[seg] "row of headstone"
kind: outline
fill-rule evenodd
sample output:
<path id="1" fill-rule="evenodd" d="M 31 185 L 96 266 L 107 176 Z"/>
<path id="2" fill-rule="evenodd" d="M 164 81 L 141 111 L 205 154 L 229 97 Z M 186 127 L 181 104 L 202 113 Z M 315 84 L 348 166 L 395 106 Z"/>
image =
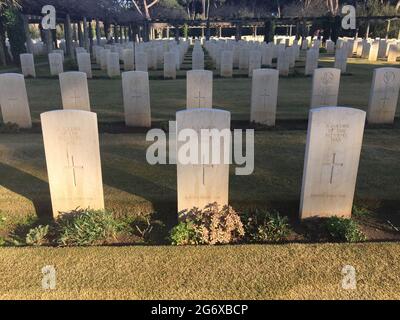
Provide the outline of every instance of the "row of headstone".
<path id="1" fill-rule="evenodd" d="M 374 72 L 368 107 L 367 119 L 369 123 L 393 123 L 396 111 L 400 84 L 400 70 L 396 68 L 377 68 Z M 137 71 L 136 72 L 123 72 L 122 82 L 124 102 L 125 120 L 127 126 L 151 127 L 151 117 L 148 73 Z M 250 121 L 270 126 L 275 125 L 278 91 L 279 71 L 272 69 L 255 69 L 253 73 L 250 116 Z M 23 76 L 15 74 L 2 74 L 0 78 L 2 80 L 1 103 L 4 122 L 16 123 L 22 128 L 31 128 L 31 120 L 25 84 Z M 314 108 L 326 106 L 337 106 L 338 98 L 340 78 L 340 70 L 335 68 L 319 68 L 314 71 L 313 76 L 310 108 Z M 90 102 L 86 72 L 72 72 L 59 73 L 63 109 L 76 109 L 90 111 Z M 187 73 L 187 108 L 212 108 L 213 72 L 204 70 L 194 70 Z"/>
<path id="2" fill-rule="evenodd" d="M 365 121 L 365 112 L 357 109 L 338 107 L 323 107 L 310 110 L 301 195 L 300 218 L 339 216 L 350 217 L 354 195 Z M 54 217 L 79 207 L 84 208 L 104 209 L 104 200 L 96 113 L 78 110 L 49 111 L 41 115 L 42 126 L 53 213 Z M 198 158 L 197 162 L 188 164 L 177 158 L 177 190 L 179 211 L 196 207 L 201 208 L 210 203 L 216 202 L 221 205 L 227 205 L 229 200 L 229 162 L 225 162 L 223 152 L 231 148 L 231 137 L 223 139 L 218 150 L 211 147 L 210 159 Z M 194 129 L 200 137 L 202 129 L 230 130 L 230 112 L 205 107 L 176 112 L 176 137 L 184 129 Z M 176 145 L 178 154 L 183 142 L 178 138 Z M 196 147 L 202 148 L 203 138 L 196 142 Z M 210 163 L 211 158 L 220 159 L 220 163 Z M 216 157 L 212 152 L 217 152 Z"/>

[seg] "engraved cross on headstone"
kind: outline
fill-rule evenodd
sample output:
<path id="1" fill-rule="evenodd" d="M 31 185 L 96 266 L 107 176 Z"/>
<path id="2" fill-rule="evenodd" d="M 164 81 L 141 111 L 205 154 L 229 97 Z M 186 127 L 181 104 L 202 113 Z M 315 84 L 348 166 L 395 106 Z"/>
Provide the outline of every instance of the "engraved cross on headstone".
<path id="1" fill-rule="evenodd" d="M 207 97 L 203 97 L 202 98 L 201 93 L 199 89 L 198 96 L 193 97 L 196 99 L 198 99 L 198 105 L 200 109 L 201 107 L 201 100 L 205 100 L 206 98 Z"/>
<path id="2" fill-rule="evenodd" d="M 330 180 L 330 184 L 334 183 L 333 182 L 333 179 L 335 167 L 343 167 L 343 165 L 345 164 L 336 162 L 336 153 L 333 153 L 332 157 L 332 161 L 328 163 L 324 163 L 324 165 L 331 166 Z"/>
<path id="3" fill-rule="evenodd" d="M 77 101 L 81 99 L 82 98 L 78 95 L 80 94 L 77 94 L 77 90 L 75 88 L 73 91 L 73 95 L 70 96 L 70 98 L 74 100 L 74 107 L 77 107 L 78 106 Z"/>
<path id="4" fill-rule="evenodd" d="M 83 166 L 81 165 L 76 165 L 75 163 L 74 156 L 69 154 L 68 150 L 67 153 L 67 163 L 68 163 L 67 167 L 64 168 L 68 169 L 72 169 L 73 181 L 75 187 L 77 186 L 76 175 L 76 169 L 83 169 Z"/>

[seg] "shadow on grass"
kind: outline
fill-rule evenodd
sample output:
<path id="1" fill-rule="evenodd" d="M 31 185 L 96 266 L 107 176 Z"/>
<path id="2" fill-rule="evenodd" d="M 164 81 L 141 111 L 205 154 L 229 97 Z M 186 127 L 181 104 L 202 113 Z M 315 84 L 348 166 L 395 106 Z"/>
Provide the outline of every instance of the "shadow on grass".
<path id="1" fill-rule="evenodd" d="M 0 176 L 8 178 L 6 179 L 2 179 L 1 184 L 3 187 L 28 199 L 33 203 L 37 217 L 41 220 L 46 221 L 50 221 L 52 218 L 51 205 L 50 192 L 48 183 L 16 168 L 0 162 Z"/>

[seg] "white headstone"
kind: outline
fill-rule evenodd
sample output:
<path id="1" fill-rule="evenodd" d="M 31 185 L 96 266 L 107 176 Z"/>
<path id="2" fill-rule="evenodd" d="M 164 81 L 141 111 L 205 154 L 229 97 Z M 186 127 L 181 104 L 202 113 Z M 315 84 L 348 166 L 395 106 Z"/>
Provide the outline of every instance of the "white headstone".
<path id="1" fill-rule="evenodd" d="M 251 50 L 249 56 L 249 63 L 248 76 L 251 77 L 252 77 L 253 73 L 253 70 L 260 69 L 261 67 L 262 58 L 261 53 L 259 50 Z"/>
<path id="2" fill-rule="evenodd" d="M 148 61 L 146 53 L 142 52 L 138 52 L 140 53 L 136 53 L 136 59 L 135 63 L 136 67 L 136 71 L 148 72 Z"/>
<path id="3" fill-rule="evenodd" d="M 104 208 L 102 177 L 97 122 L 97 116 L 95 113 L 78 110 L 58 110 L 56 111 L 46 112 L 41 114 L 41 120 L 51 198 L 53 213 L 55 217 L 62 213 L 69 212 L 77 208 L 100 210 Z"/>
<path id="4" fill-rule="evenodd" d="M 78 53 L 77 56 L 78 68 L 80 72 L 82 72 L 86 73 L 87 78 L 91 79 L 92 77 L 92 71 L 90 55 L 89 53 Z"/>
<path id="5" fill-rule="evenodd" d="M 71 72 L 60 73 L 59 77 L 63 107 L 65 109 L 72 109 L 79 110 L 90 111 L 90 103 L 86 73 L 73 71 Z"/>
<path id="6" fill-rule="evenodd" d="M 127 71 L 133 71 L 134 69 L 134 53 L 133 49 L 124 49 L 123 52 L 123 56 L 124 70 Z"/>
<path id="7" fill-rule="evenodd" d="M 178 202 L 178 211 L 194 208 L 192 207 L 202 208 L 211 203 L 217 202 L 221 206 L 228 205 L 229 171 L 229 164 L 224 157 L 224 149 L 230 151 L 230 113 L 226 111 L 211 109 L 195 109 L 176 112 L 177 128 L 177 180 Z M 224 132 L 229 135 L 224 136 L 219 146 L 218 154 L 213 154 L 214 150 L 211 147 L 211 138 L 189 140 L 184 133 L 183 129 L 193 129 L 201 138 L 201 129 L 218 129 L 222 136 Z M 197 150 L 206 149 L 208 143 L 209 149 L 210 157 L 203 157 L 201 152 L 199 151 L 194 163 L 186 163 L 180 155 L 184 150 L 183 146 L 188 144 Z M 210 158 L 212 158 L 220 160 L 213 163 Z"/>
<path id="8" fill-rule="evenodd" d="M 287 50 L 282 50 L 278 52 L 277 68 L 278 70 L 280 75 L 284 76 L 288 76 L 289 74 L 289 69 L 290 65 L 289 56 Z"/>
<path id="9" fill-rule="evenodd" d="M 34 58 L 33 54 L 25 53 L 26 54 L 21 54 L 20 57 L 21 68 L 22 72 L 25 77 L 31 76 L 32 77 L 36 77 L 36 74 L 34 62 Z"/>
<path id="10" fill-rule="evenodd" d="M 369 123 L 385 123 L 389 124 L 393 123 L 397 107 L 400 84 L 400 68 L 394 68 L 386 67 L 384 68 L 378 68 L 374 70 L 367 114 L 367 119 Z"/>
<path id="11" fill-rule="evenodd" d="M 100 51 L 100 64 L 101 70 L 107 70 L 107 64 L 108 54 L 112 52 L 111 51 L 110 49 L 104 49 Z"/>
<path id="12" fill-rule="evenodd" d="M 387 62 L 392 63 L 396 63 L 397 61 L 397 59 L 400 55 L 399 50 L 397 44 L 390 44 L 389 47 L 388 51 L 388 55 Z"/>
<path id="13" fill-rule="evenodd" d="M 254 122 L 270 126 L 275 126 L 276 115 L 277 101 L 278 90 L 279 72 L 274 69 L 259 69 L 253 71 L 251 107 L 251 121 Z"/>
<path id="14" fill-rule="evenodd" d="M 300 218 L 339 216 L 350 217 L 351 213 L 363 135 L 365 119 L 365 112 L 357 109 L 338 107 L 325 107 L 310 110 L 304 167 L 300 209 Z"/>
<path id="15" fill-rule="evenodd" d="M 221 52 L 221 63 L 220 76 L 223 77 L 232 77 L 233 75 L 233 51 L 226 50 Z"/>
<path id="16" fill-rule="evenodd" d="M 213 75 L 212 71 L 200 70 L 193 70 L 187 72 L 187 109 L 198 108 L 212 108 L 213 84 Z"/>
<path id="17" fill-rule="evenodd" d="M 272 66 L 273 52 L 273 48 L 270 46 L 264 46 L 262 50 L 262 65 L 267 66 Z"/>
<path id="18" fill-rule="evenodd" d="M 306 56 L 305 75 L 311 75 L 315 72 L 313 71 L 318 68 L 318 53 L 315 49 L 311 49 L 307 51 Z"/>
<path id="19" fill-rule="evenodd" d="M 312 94 L 311 103 L 311 108 L 326 106 L 337 106 L 340 78 L 340 70 L 333 68 L 319 68 L 314 71 L 313 78 Z"/>
<path id="20" fill-rule="evenodd" d="M 164 78 L 167 79 L 176 79 L 176 59 L 175 52 L 166 52 L 164 55 Z"/>
<path id="21" fill-rule="evenodd" d="M 149 82 L 148 73 L 139 71 L 132 71 L 128 72 L 123 72 L 122 76 L 123 96 L 124 104 L 125 122 L 127 126 L 142 127 L 151 127 L 151 112 L 150 105 Z"/>
<path id="22" fill-rule="evenodd" d="M 194 50 L 192 56 L 192 70 L 204 70 L 204 53 L 202 49 L 196 49 L 198 50 Z"/>
<path id="23" fill-rule="evenodd" d="M 63 65 L 62 58 L 61 54 L 57 53 L 50 53 L 48 56 L 49 60 L 50 70 L 50 74 L 53 76 L 57 75 L 63 72 Z"/>
<path id="24" fill-rule="evenodd" d="M 337 49 L 335 53 L 335 57 L 334 68 L 340 69 L 341 71 L 341 73 L 345 73 L 347 69 L 347 54 L 346 50 L 342 48 L 343 49 Z"/>
<path id="25" fill-rule="evenodd" d="M 20 74 L 6 73 L 0 75 L 0 103 L 3 120 L 4 123 L 13 123 L 22 128 L 31 128 L 32 124 L 25 83 L 24 76 Z"/>
<path id="26" fill-rule="evenodd" d="M 120 66 L 119 57 L 118 53 L 114 53 L 112 52 L 108 54 L 107 59 L 107 74 L 110 78 L 120 76 Z"/>
<path id="27" fill-rule="evenodd" d="M 369 52 L 368 60 L 372 62 L 373 62 L 377 61 L 378 57 L 379 47 L 379 40 L 375 41 L 371 44 L 371 46 Z"/>

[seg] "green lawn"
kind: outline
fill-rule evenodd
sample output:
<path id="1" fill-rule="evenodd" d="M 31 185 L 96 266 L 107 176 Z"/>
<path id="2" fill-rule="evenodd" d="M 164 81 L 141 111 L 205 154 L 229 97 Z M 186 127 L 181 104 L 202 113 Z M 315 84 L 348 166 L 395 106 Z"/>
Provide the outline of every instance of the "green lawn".
<path id="1" fill-rule="evenodd" d="M 28 249 L 0 248 L 0 299 L 7 299 L 205 299 L 400 299 L 400 266 L 399 259 L 400 245 L 392 243 L 347 245 L 343 244 L 306 245 L 298 244 L 261 246 L 177 247 L 107 247 L 52 249 L 46 248 Z M 56 291 L 44 291 L 41 286 L 42 275 L 41 268 L 47 265 L 53 265 L 56 270 Z M 357 288 L 353 290 L 346 290 L 341 287 L 343 276 L 340 271 L 346 265 L 352 265 L 356 271 Z"/>

